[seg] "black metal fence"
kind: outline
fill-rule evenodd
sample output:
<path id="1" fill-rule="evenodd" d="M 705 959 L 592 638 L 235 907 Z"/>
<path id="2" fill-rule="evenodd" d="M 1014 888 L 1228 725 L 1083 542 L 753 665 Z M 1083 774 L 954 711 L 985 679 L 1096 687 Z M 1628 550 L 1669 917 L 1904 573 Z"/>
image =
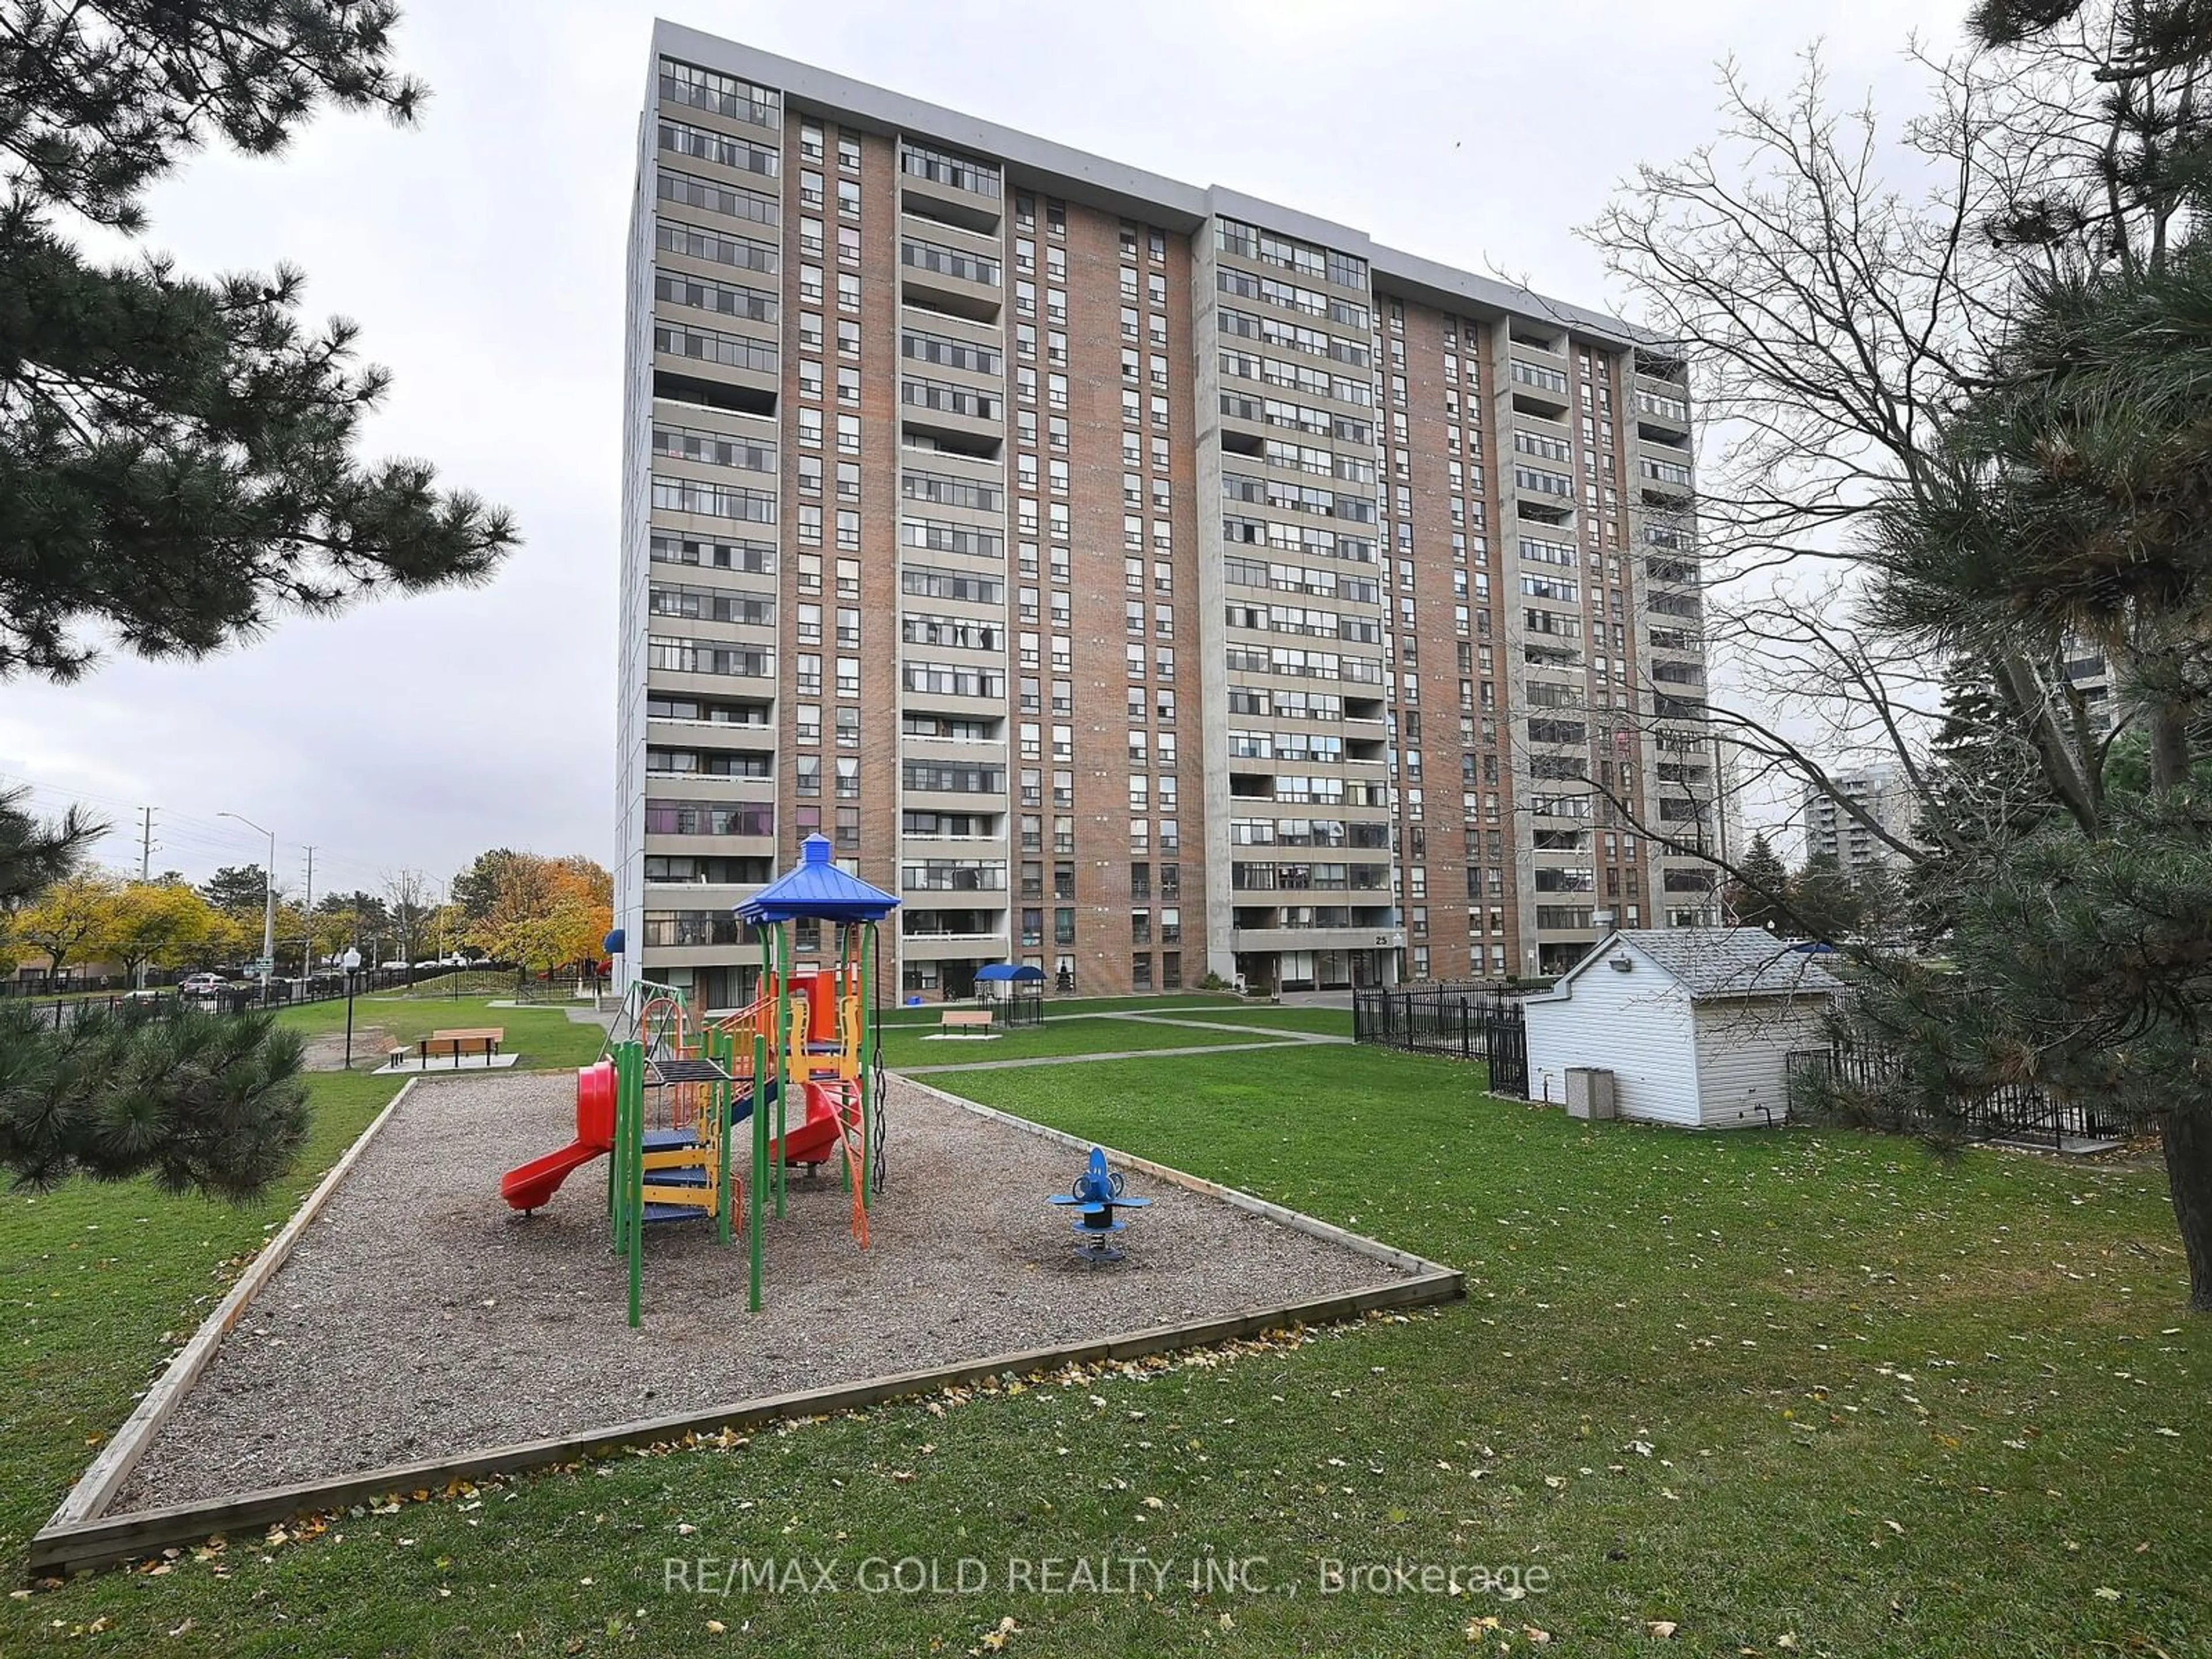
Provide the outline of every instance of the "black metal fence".
<path id="1" fill-rule="evenodd" d="M 1482 1060 L 1487 1064 L 1492 1092 L 1527 1097 L 1528 1076 L 1525 1015 L 1521 1001 L 1495 990 L 1434 986 L 1407 986 L 1356 990 L 1352 1000 L 1354 1041 L 1412 1052 Z"/>
<path id="2" fill-rule="evenodd" d="M 2060 1149 L 2070 1139 L 2101 1140 L 2123 1139 L 2130 1130 L 2125 1118 L 2094 1100 L 2055 1095 L 2033 1084 L 2006 1084 L 1953 1096 L 1948 1114 L 1976 1137 L 2032 1143 L 2045 1142 Z M 1896 1097 L 1903 1068 L 1896 1056 L 1875 1050 L 1838 1048 L 1798 1051 L 1787 1057 L 1793 1081 L 1808 1074 L 1839 1079 L 1871 1096 Z"/>
<path id="3" fill-rule="evenodd" d="M 276 1008 L 342 1000 L 348 994 L 345 975 L 317 975 L 313 980 L 273 980 L 264 986 L 257 981 L 227 984 L 207 994 L 186 994 L 175 988 L 73 994 L 48 998 L 18 995 L 15 1000 L 37 1007 L 41 1020 L 58 1030 L 94 1011 L 113 1012 L 126 1009 L 158 1014 L 181 1007 L 224 1012 L 239 1012 L 258 1008 Z M 401 988 L 409 983 L 409 975 L 401 969 L 357 971 L 353 988 L 357 995 Z"/>

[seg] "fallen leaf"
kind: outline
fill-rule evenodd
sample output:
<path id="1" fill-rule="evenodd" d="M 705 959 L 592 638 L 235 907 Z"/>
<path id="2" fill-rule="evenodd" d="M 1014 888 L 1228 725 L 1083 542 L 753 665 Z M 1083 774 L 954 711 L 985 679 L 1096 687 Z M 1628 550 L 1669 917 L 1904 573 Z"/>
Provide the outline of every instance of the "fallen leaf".
<path id="1" fill-rule="evenodd" d="M 1675 1634 L 1679 1626 L 1674 1621 L 1660 1620 L 1646 1620 L 1646 1633 L 1650 1637 L 1660 1639 L 1671 1639 Z"/>
<path id="2" fill-rule="evenodd" d="M 2107 1586 L 2100 1586 L 2093 1593 L 2099 1599 L 2118 1602 L 2121 1598 L 2121 1593 L 2116 1589 Z"/>

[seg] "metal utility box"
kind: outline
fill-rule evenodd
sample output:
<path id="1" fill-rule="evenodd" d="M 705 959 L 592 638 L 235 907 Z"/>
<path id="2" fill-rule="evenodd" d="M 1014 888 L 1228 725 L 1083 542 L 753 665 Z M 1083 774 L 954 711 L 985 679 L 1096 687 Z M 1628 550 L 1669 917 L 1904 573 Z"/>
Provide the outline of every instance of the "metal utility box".
<path id="1" fill-rule="evenodd" d="M 1617 1117 L 1613 1073 L 1611 1069 L 1573 1066 L 1565 1069 L 1567 1110 L 1571 1118 L 1592 1121 L 1612 1120 Z"/>

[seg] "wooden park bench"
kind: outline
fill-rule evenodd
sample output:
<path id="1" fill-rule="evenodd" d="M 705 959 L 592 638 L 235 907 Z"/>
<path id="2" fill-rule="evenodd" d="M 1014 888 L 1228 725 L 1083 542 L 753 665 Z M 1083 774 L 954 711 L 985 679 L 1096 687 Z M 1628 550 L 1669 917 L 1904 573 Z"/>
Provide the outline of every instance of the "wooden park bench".
<path id="1" fill-rule="evenodd" d="M 415 1049 L 426 1070 L 434 1057 L 449 1057 L 457 1070 L 464 1055 L 482 1053 L 488 1066 L 499 1050 L 504 1038 L 504 1028 L 464 1028 L 435 1031 L 418 1042 Z M 407 1051 L 395 1048 L 394 1058 L 403 1058 Z"/>
<path id="2" fill-rule="evenodd" d="M 940 1031 L 982 1030 L 988 1031 L 994 1025 L 994 1014 L 990 1009 L 974 1008 L 970 1009 L 945 1009 L 940 1015 Z"/>

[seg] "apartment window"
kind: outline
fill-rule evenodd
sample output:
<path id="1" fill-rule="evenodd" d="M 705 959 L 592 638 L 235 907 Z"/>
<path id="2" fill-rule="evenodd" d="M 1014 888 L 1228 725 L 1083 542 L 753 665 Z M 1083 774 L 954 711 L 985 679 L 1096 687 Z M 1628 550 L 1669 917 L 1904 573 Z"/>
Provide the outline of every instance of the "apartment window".
<path id="1" fill-rule="evenodd" d="M 836 371 L 837 402 L 856 405 L 860 400 L 860 371 L 855 366 L 840 366 Z"/>
<path id="2" fill-rule="evenodd" d="M 794 791 L 797 795 L 803 797 L 818 797 L 821 789 L 822 760 L 818 755 L 802 754 L 793 757 Z M 815 731 L 818 741 L 818 726 Z"/>
<path id="3" fill-rule="evenodd" d="M 819 744 L 821 732 L 821 710 L 818 704 L 795 705 L 795 730 L 797 741 L 804 745 Z"/>
<path id="4" fill-rule="evenodd" d="M 860 710 L 853 708 L 840 708 L 836 712 L 836 742 L 839 747 L 855 748 L 860 747 Z"/>
<path id="5" fill-rule="evenodd" d="M 837 278 L 837 304 L 842 310 L 858 311 L 860 305 L 860 282 L 858 276 L 851 273 L 840 273 Z M 814 298 L 820 299 L 818 277 Z"/>
<path id="6" fill-rule="evenodd" d="M 856 510 L 841 509 L 836 514 L 836 544 L 840 549 L 858 550 L 860 545 L 860 515 Z"/>
<path id="7" fill-rule="evenodd" d="M 860 168 L 861 148 L 859 135 L 848 130 L 841 129 L 837 143 L 838 162 L 841 169 L 855 172 Z"/>
<path id="8" fill-rule="evenodd" d="M 822 445 L 823 416 L 819 410 L 801 408 L 798 411 L 798 426 L 799 441 L 802 447 L 818 448 Z M 818 481 L 819 461 L 816 463 Z"/>
<path id="9" fill-rule="evenodd" d="M 856 454 L 860 453 L 861 442 L 860 418 L 857 416 L 840 415 L 836 418 L 837 447 L 840 452 Z"/>
<path id="10" fill-rule="evenodd" d="M 803 169 L 799 175 L 799 200 L 801 206 L 818 210 L 823 207 L 825 203 L 825 176 L 818 171 Z"/>
<path id="11" fill-rule="evenodd" d="M 854 217 L 860 216 L 860 186 L 859 179 L 841 178 L 838 182 L 837 191 L 841 214 Z"/>

